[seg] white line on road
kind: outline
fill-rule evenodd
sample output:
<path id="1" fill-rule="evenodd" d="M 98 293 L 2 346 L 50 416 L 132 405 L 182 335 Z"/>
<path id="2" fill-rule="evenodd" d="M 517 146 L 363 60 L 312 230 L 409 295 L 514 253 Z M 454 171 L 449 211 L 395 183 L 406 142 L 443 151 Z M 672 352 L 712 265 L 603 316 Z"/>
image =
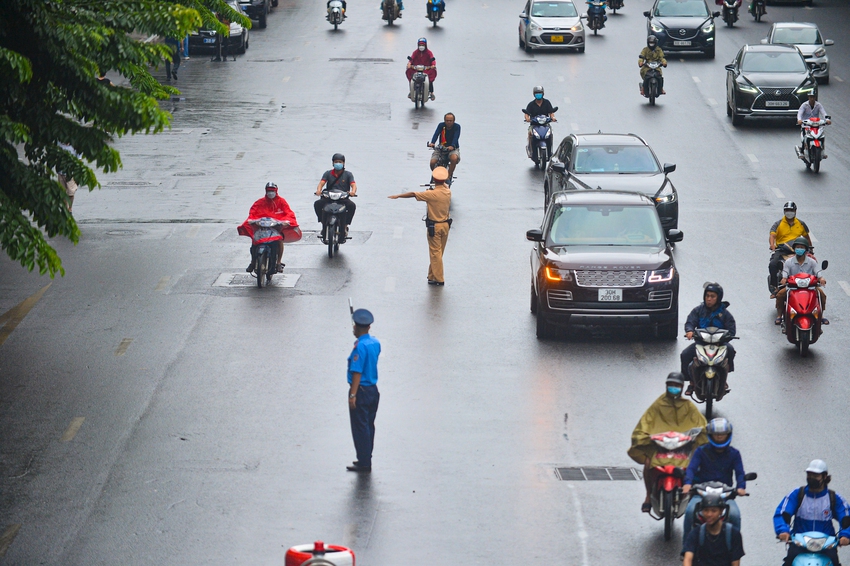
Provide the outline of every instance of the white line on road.
<path id="1" fill-rule="evenodd" d="M 213 194 L 215 196 L 219 195 L 225 188 L 225 186 L 223 185 L 219 185 L 215 190 Z"/>
<path id="2" fill-rule="evenodd" d="M 681 62 L 685 62 L 685 59 L 684 58 L 680 58 L 679 61 Z"/>
<path id="3" fill-rule="evenodd" d="M 846 281 L 839 281 L 838 283 L 847 295 L 850 296 L 850 284 Z"/>
<path id="4" fill-rule="evenodd" d="M 236 160 L 240 160 L 244 157 L 245 153 L 244 151 L 242 152 L 238 152 L 235 158 Z"/>
<path id="5" fill-rule="evenodd" d="M 404 229 L 403 227 L 396 227 L 394 228 L 393 237 L 395 239 L 400 239 L 403 237 L 403 233 Z"/>
<path id="6" fill-rule="evenodd" d="M 2 534 L 0 534 L 0 558 L 3 558 L 8 550 L 19 531 L 21 527 L 21 524 L 11 524 L 6 527 Z"/>
<path id="7" fill-rule="evenodd" d="M 747 154 L 748 157 L 750 161 L 754 163 L 758 163 L 759 161 L 757 157 L 753 154 Z"/>
<path id="8" fill-rule="evenodd" d="M 559 82 L 564 82 L 564 80 L 565 80 L 563 76 L 558 76 L 557 78 Z"/>
<path id="9" fill-rule="evenodd" d="M 771 187 L 771 189 L 774 193 L 779 199 L 783 199 L 787 198 L 785 196 L 779 188 L 775 187 Z"/>
<path id="10" fill-rule="evenodd" d="M 708 101 L 709 105 L 714 106 L 718 105 L 717 101 L 713 98 L 707 98 L 707 103 Z"/>
<path id="11" fill-rule="evenodd" d="M 700 78 L 696 76 L 692 76 L 693 81 L 696 83 L 701 83 L 701 82 Z"/>
<path id="12" fill-rule="evenodd" d="M 165 289 L 170 281 L 171 277 L 169 276 L 163 276 L 159 281 L 155 288 L 155 291 L 161 291 Z"/>
<path id="13" fill-rule="evenodd" d="M 285 76 L 281 81 L 285 83 L 289 81 L 291 77 L 289 76 Z"/>
<path id="14" fill-rule="evenodd" d="M 577 131 L 580 129 L 577 123 L 571 123 L 571 128 L 576 131 Z"/>
<path id="15" fill-rule="evenodd" d="M 387 277 L 386 280 L 384 288 L 385 293 L 386 292 L 394 292 L 395 288 L 396 280 L 394 277 Z"/>
<path id="16" fill-rule="evenodd" d="M 846 82 L 842 78 L 836 75 L 833 75 L 833 78 L 838 81 L 841 82 Z"/>
<path id="17" fill-rule="evenodd" d="M 590 566 L 587 545 L 588 534 L 586 530 L 583 516 L 582 507 L 574 486 L 575 485 L 569 484 L 568 486 L 571 492 L 575 509 L 576 517 L 576 534 L 580 541 L 582 557 L 582 566 Z"/>
<path id="18" fill-rule="evenodd" d="M 70 442 L 76 436 L 85 420 L 85 417 L 74 417 L 68 427 L 63 434 L 60 440 L 63 442 Z"/>
<path id="19" fill-rule="evenodd" d="M 200 227 L 196 225 L 195 225 L 188 231 L 187 236 L 188 238 L 192 238 L 196 237 L 199 231 Z"/>
<path id="20" fill-rule="evenodd" d="M 119 357 L 125 355 L 130 345 L 134 340 L 131 338 L 125 338 L 121 340 L 115 352 L 115 356 Z"/>

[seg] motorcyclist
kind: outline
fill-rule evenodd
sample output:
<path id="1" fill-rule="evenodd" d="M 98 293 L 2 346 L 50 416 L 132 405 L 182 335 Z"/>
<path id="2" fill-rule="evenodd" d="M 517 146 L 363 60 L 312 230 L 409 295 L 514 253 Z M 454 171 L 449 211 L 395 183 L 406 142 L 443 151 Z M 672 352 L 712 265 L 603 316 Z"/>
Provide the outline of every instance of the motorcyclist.
<path id="1" fill-rule="evenodd" d="M 691 530 L 686 537 L 683 546 L 682 555 L 683 561 L 682 566 L 740 566 L 740 560 L 745 554 L 740 530 L 724 518 L 728 503 L 719 494 L 708 494 L 702 501 L 703 505 L 700 513 L 704 521 L 700 528 Z"/>
<path id="2" fill-rule="evenodd" d="M 343 19 L 347 18 L 346 17 L 347 4 L 346 0 L 341 0 L 342 7 L 342 11 L 341 14 Z M 334 0 L 328 0 L 326 6 L 328 15 L 330 15 L 331 11 L 330 3 Z"/>
<path id="3" fill-rule="evenodd" d="M 733 315 L 727 309 L 730 303 L 723 300 L 723 288 L 716 282 L 705 282 L 704 287 L 703 302 L 694 308 L 688 316 L 684 326 L 686 340 L 693 340 L 695 330 L 713 327 L 728 330 L 733 337 L 736 332 L 736 324 Z M 688 368 L 696 355 L 696 343 L 687 346 L 681 353 L 680 358 L 682 372 L 686 380 L 690 380 Z M 726 345 L 727 349 L 727 359 L 729 363 L 729 372 L 734 371 L 734 364 L 735 350 L 731 343 Z M 690 395 L 693 391 L 693 385 L 689 383 L 688 388 L 684 395 Z"/>
<path id="4" fill-rule="evenodd" d="M 428 147 L 434 148 L 438 142 L 445 148 L 449 155 L 449 165 L 448 167 L 449 177 L 446 183 L 451 186 L 455 169 L 460 160 L 459 149 L 459 139 L 461 132 L 461 126 L 457 123 L 453 113 L 448 113 L 444 115 L 444 121 L 437 126 Z M 430 162 L 430 167 L 432 171 L 437 165 L 440 157 L 439 153 L 436 149 L 432 154 Z"/>
<path id="5" fill-rule="evenodd" d="M 445 0 L 426 0 L 426 17 L 430 17 L 430 13 L 432 9 L 434 3 L 442 4 L 442 12 L 445 12 L 446 6 Z M 441 14 L 441 19 L 443 17 Z"/>
<path id="6" fill-rule="evenodd" d="M 533 93 L 534 99 L 529 103 L 524 111 L 525 116 L 524 120 L 529 123 L 534 118 L 541 115 L 548 115 L 553 122 L 557 121 L 554 114 L 555 110 L 550 101 L 544 97 L 544 90 L 543 86 L 539 85 L 533 88 Z M 530 143 L 532 133 L 532 126 L 530 125 L 528 129 L 528 138 Z"/>
<path id="7" fill-rule="evenodd" d="M 654 34 L 647 37 L 647 47 L 643 48 L 639 56 L 638 64 L 641 69 L 640 73 L 642 80 L 640 84 L 640 91 L 642 96 L 645 96 L 644 90 L 645 82 L 645 77 L 649 69 L 645 64 L 652 61 L 659 61 L 664 68 L 668 65 L 663 50 L 658 45 L 658 39 Z M 660 77 L 660 84 L 661 94 L 667 94 L 663 87 L 664 83 L 663 75 L 659 71 Z"/>
<path id="8" fill-rule="evenodd" d="M 335 153 L 332 157 L 333 168 L 324 173 L 317 187 L 315 194 L 320 197 L 314 204 L 314 210 L 316 214 L 318 223 L 322 223 L 323 210 L 325 205 L 332 201 L 328 198 L 322 196 L 323 189 L 327 186 L 328 190 L 332 189 L 341 191 L 346 193 L 350 196 L 356 195 L 357 189 L 353 174 L 345 169 L 345 156 L 340 153 Z M 356 205 L 346 196 L 346 204 L 347 216 L 345 220 L 345 227 L 346 237 L 348 234 L 348 229 L 356 210 Z"/>
<path id="9" fill-rule="evenodd" d="M 748 10 L 751 15 L 755 16 L 755 2 L 751 0 Z M 765 1 L 764 7 L 764 11 L 763 15 L 767 15 L 766 7 L 766 3 Z"/>
<path id="10" fill-rule="evenodd" d="M 796 218 L 797 206 L 793 201 L 789 201 L 784 204 L 784 218 L 774 223 L 770 230 L 769 239 L 769 246 L 773 253 L 769 262 L 769 286 L 773 299 L 777 286 L 777 275 L 781 269 L 784 262 L 783 256 L 793 251 L 790 247 L 790 243 L 800 237 L 804 237 L 811 247 L 811 240 L 808 227 L 806 223 Z"/>
<path id="11" fill-rule="evenodd" d="M 814 91 L 811 91 L 808 95 L 808 101 L 799 107 L 797 117 L 797 125 L 802 126 L 803 122 L 812 118 L 818 118 L 827 124 L 831 124 L 831 120 L 827 119 L 826 111 L 820 102 L 818 101 Z M 801 150 L 805 150 L 805 132 L 801 129 Z M 822 146 L 825 151 L 825 139 L 822 139 Z M 823 152 L 822 159 L 828 157 Z"/>
<path id="12" fill-rule="evenodd" d="M 408 59 L 406 70 L 406 75 L 409 82 L 410 92 L 408 96 L 412 101 L 414 97 L 414 86 L 413 77 L 416 72 L 414 67 L 418 65 L 424 66 L 426 78 L 425 85 L 428 89 L 431 101 L 435 99 L 434 90 L 434 84 L 437 74 L 435 59 L 434 54 L 427 48 L 427 39 L 423 37 L 418 40 L 417 44 L 417 48 Z"/>
<path id="13" fill-rule="evenodd" d="M 252 237 L 251 256 L 251 262 L 246 271 L 250 273 L 256 268 L 256 250 L 257 246 L 253 244 L 254 225 L 250 223 L 256 220 L 267 217 L 282 221 L 285 225 L 293 228 L 298 226 L 295 215 L 285 200 L 278 195 L 278 186 L 270 181 L 265 187 L 265 196 L 254 202 L 249 211 L 248 218 L 238 229 L 238 234 Z M 284 242 L 280 239 L 278 246 L 276 272 L 281 272 L 283 266 L 282 261 L 284 246 Z"/>
<path id="14" fill-rule="evenodd" d="M 774 527 L 777 537 L 784 542 L 788 542 L 794 534 L 816 531 L 832 536 L 836 536 L 833 521 L 838 521 L 840 530 L 837 534 L 840 546 L 847 546 L 850 542 L 850 506 L 844 498 L 827 487 L 832 478 L 828 473 L 826 461 L 816 459 L 811 462 L 806 470 L 807 480 L 805 487 L 796 488 L 785 497 L 776 509 L 774 516 Z M 811 552 L 805 548 L 790 544 L 783 566 L 791 566 L 796 555 Z M 820 552 L 830 557 L 834 566 L 839 566 L 837 546 Z"/>
<path id="15" fill-rule="evenodd" d="M 398 18 L 401 19 L 403 14 L 401 13 L 404 9 L 403 2 L 403 0 L 397 0 L 398 8 L 399 6 L 399 11 Z M 383 13 L 384 9 L 383 0 L 380 4 L 380 9 Z M 382 16 L 382 19 L 388 19 L 384 16 Z"/>
<path id="16" fill-rule="evenodd" d="M 809 246 L 808 240 L 802 236 L 793 241 L 794 256 L 785 261 L 783 265 L 780 284 L 784 286 L 789 276 L 804 273 L 816 276 L 820 284 L 817 288 L 821 299 L 821 311 L 825 311 L 826 295 L 822 287 L 826 285 L 826 281 L 816 260 L 808 256 Z M 774 323 L 780 325 L 784 316 L 787 288 L 783 287 L 776 292 L 776 307 L 778 315 Z M 821 313 L 821 324 L 828 325 L 829 321 Z"/>
<path id="17" fill-rule="evenodd" d="M 681 396 L 684 383 L 684 376 L 678 372 L 672 372 L 667 376 L 665 393 L 655 400 L 642 416 L 631 435 L 631 446 L 627 453 L 634 461 L 644 466 L 644 477 L 646 496 L 641 508 L 642 512 L 649 513 L 651 509 L 650 498 L 658 477 L 655 466 L 661 464 L 656 457 L 657 453 L 657 445 L 651 440 L 652 435 L 671 431 L 686 432 L 694 428 L 705 428 L 706 420 L 693 403 Z M 692 443 L 695 448 L 707 442 L 704 429 Z"/>
<path id="18" fill-rule="evenodd" d="M 731 445 L 733 427 L 726 418 L 715 418 L 710 421 L 706 427 L 709 443 L 698 448 L 693 454 L 685 474 L 682 492 L 687 495 L 691 490 L 692 485 L 714 481 L 721 482 L 729 486 L 733 486 L 733 472 L 737 487 L 737 495 L 746 495 L 746 484 L 744 469 L 740 452 Z M 693 526 L 696 507 L 702 497 L 694 492 L 691 496 L 686 512 L 684 522 L 684 538 L 686 541 Z M 741 527 L 740 511 L 733 498 L 725 502 L 728 506 L 728 519 L 739 531 Z"/>

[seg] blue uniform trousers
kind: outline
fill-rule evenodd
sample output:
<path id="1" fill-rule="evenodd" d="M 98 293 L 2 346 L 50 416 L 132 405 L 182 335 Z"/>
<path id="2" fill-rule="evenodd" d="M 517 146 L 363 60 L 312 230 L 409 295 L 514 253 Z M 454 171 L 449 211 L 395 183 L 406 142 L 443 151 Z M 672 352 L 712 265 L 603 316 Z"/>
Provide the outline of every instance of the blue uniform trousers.
<path id="1" fill-rule="evenodd" d="M 375 422 L 380 396 L 377 385 L 365 386 L 360 385 L 356 395 L 356 405 L 354 409 L 349 408 L 351 429 L 357 457 L 358 465 L 364 467 L 371 467 L 371 463 L 375 431 Z"/>

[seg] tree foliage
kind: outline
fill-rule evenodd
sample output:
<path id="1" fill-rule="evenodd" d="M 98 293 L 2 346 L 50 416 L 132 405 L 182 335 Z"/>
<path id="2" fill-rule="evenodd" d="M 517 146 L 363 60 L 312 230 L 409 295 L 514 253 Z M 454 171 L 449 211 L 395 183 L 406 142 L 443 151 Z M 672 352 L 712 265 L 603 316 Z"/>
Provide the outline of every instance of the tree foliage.
<path id="1" fill-rule="evenodd" d="M 55 171 L 64 171 L 81 186 L 91 190 L 99 186 L 95 171 L 112 172 L 122 167 L 119 153 L 109 145 L 113 138 L 135 133 L 154 134 L 169 126 L 171 115 L 159 107 L 158 100 L 179 92 L 156 81 L 148 70 L 169 56 L 169 46 L 137 38 L 157 36 L 181 38 L 202 25 L 226 33 L 230 32 L 214 17 L 217 11 L 249 27 L 250 21 L 233 11 L 223 0 L 189 0 L 178 4 L 172 0 L 0 0 L 0 244 L 9 257 L 31 270 L 36 266 L 42 274 L 64 273 L 60 258 L 46 239 L 62 235 L 77 244 L 80 232 L 67 206 L 67 199 Z M 130 87 L 114 86 L 96 80 L 110 69 L 129 80 Z M 81 159 L 59 147 L 58 143 L 69 144 L 81 155 Z"/>

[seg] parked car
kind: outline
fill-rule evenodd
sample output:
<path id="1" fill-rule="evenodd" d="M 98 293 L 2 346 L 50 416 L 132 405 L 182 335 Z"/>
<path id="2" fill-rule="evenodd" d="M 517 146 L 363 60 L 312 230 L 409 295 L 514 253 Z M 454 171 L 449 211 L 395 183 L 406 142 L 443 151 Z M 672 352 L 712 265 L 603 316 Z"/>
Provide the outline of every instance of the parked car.
<path id="1" fill-rule="evenodd" d="M 585 30 L 575 4 L 570 0 L 528 0 L 523 11 L 519 16 L 519 46 L 529 52 L 536 49 L 548 49 L 555 50 L 560 49 L 575 50 L 579 52 L 585 52 Z"/>
<path id="2" fill-rule="evenodd" d="M 760 42 L 764 44 L 786 44 L 795 45 L 801 52 L 819 84 L 829 84 L 829 60 L 826 47 L 834 44 L 833 40 L 829 39 L 824 40 L 816 24 L 799 22 L 782 22 L 772 24 L 767 37 Z"/>
<path id="3" fill-rule="evenodd" d="M 658 45 L 666 52 L 699 51 L 709 58 L 715 58 L 715 29 L 714 18 L 720 17 L 720 12 L 711 12 L 705 0 L 655 0 L 652 9 L 643 13 L 647 20 L 647 35 L 655 35 L 658 39 Z"/>
<path id="4" fill-rule="evenodd" d="M 279 0 L 238 0 L 239 8 L 243 12 L 250 18 L 258 21 L 259 28 L 267 28 L 267 17 L 270 12 L 272 7 L 277 7 Z"/>
<path id="5" fill-rule="evenodd" d="M 235 53 L 244 54 L 249 47 L 249 30 L 245 28 L 237 22 L 230 22 L 230 35 L 225 40 L 228 50 L 227 52 L 231 54 Z M 217 33 L 213 30 L 203 28 L 189 35 L 189 47 L 190 53 L 198 53 L 204 51 L 211 52 L 215 50 L 216 40 Z M 235 1 L 229 4 L 235 10 L 240 11 L 240 9 Z"/>
<path id="6" fill-rule="evenodd" d="M 799 49 L 791 45 L 744 45 L 731 64 L 726 65 L 727 75 L 727 114 L 736 126 L 742 125 L 746 116 L 796 117 L 799 107 L 806 101 L 810 93 L 818 94 L 818 85 Z"/>
<path id="7" fill-rule="evenodd" d="M 551 195 L 563 191 L 590 190 L 622 191 L 642 194 L 655 203 L 664 230 L 678 228 L 678 193 L 667 175 L 675 170 L 676 165 L 666 163 L 662 166 L 648 144 L 639 136 L 632 134 L 598 134 L 573 134 L 566 137 L 554 152 L 547 166 L 544 178 L 544 204 L 548 205 Z"/>
<path id="8" fill-rule="evenodd" d="M 539 339 L 551 338 L 558 326 L 649 325 L 660 338 L 675 339 L 678 334 L 678 303 L 679 277 L 671 251 L 671 243 L 681 241 L 684 235 L 676 229 L 664 231 L 652 200 L 640 194 L 603 191 L 557 192 L 549 204 L 541 228 L 527 231 L 526 238 L 535 243 L 531 255 L 531 312 L 536 315 L 536 332 Z"/>

